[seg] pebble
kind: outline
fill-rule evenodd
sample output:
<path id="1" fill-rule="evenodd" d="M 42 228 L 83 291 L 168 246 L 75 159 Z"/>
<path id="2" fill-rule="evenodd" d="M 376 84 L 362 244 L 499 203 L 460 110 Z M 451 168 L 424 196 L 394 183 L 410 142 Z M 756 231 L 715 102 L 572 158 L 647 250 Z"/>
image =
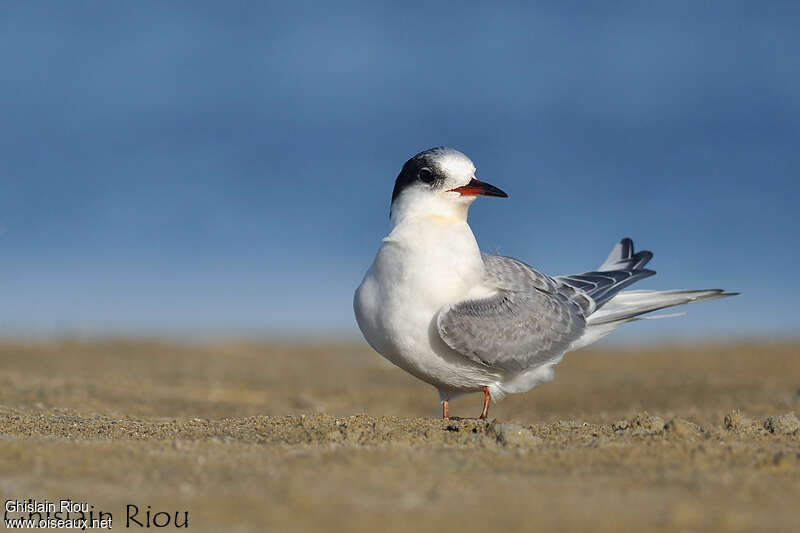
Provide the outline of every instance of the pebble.
<path id="1" fill-rule="evenodd" d="M 771 433 L 784 434 L 792 434 L 796 432 L 800 429 L 800 421 L 793 412 L 792 412 L 781 415 L 773 416 L 767 418 L 764 423 L 764 428 Z"/>
<path id="2" fill-rule="evenodd" d="M 502 423 L 497 423 L 493 425 L 493 431 L 499 443 L 505 446 L 533 446 L 541 443 L 542 439 L 534 435 L 530 428 L 517 424 L 504 422 Z"/>

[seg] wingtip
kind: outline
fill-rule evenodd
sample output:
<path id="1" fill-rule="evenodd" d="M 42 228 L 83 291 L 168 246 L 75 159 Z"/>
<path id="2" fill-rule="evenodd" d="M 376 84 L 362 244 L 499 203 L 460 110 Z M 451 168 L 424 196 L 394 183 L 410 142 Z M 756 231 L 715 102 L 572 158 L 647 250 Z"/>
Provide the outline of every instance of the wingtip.
<path id="1" fill-rule="evenodd" d="M 621 239 L 619 243 L 621 247 L 621 258 L 627 259 L 633 256 L 634 245 L 632 239 L 628 237 L 624 237 L 626 238 Z"/>
<path id="2" fill-rule="evenodd" d="M 617 242 L 614 246 L 608 257 L 599 270 L 612 269 L 618 263 L 622 261 L 633 261 L 629 267 L 637 270 L 642 269 L 653 257 L 653 252 L 649 250 L 641 250 L 636 252 L 633 240 L 629 237 L 624 237 Z"/>
<path id="3" fill-rule="evenodd" d="M 742 293 L 736 292 L 726 292 L 726 290 L 724 289 L 717 288 L 713 289 L 704 289 L 707 291 L 713 292 L 720 296 L 733 296 L 741 294 Z"/>
<path id="4" fill-rule="evenodd" d="M 701 292 L 711 293 L 704 297 L 700 297 L 700 298 L 693 301 L 700 301 L 713 299 L 717 299 L 739 295 L 739 292 L 727 292 L 723 289 L 709 289 L 705 291 L 696 291 Z"/>

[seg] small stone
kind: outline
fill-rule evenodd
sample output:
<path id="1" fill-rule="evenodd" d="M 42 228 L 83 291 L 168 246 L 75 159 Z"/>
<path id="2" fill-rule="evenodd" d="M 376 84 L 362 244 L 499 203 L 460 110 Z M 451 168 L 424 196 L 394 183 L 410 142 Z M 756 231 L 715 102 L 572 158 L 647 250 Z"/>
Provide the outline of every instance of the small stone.
<path id="1" fill-rule="evenodd" d="M 768 417 L 764 423 L 764 428 L 771 433 L 786 434 L 794 434 L 800 427 L 800 421 L 793 412 L 781 415 Z"/>
<path id="2" fill-rule="evenodd" d="M 661 417 L 651 415 L 645 411 L 638 414 L 630 421 L 630 426 L 633 430 L 633 434 L 638 435 L 648 435 L 657 434 L 663 432 L 665 424 Z"/>
<path id="3" fill-rule="evenodd" d="M 746 419 L 742 415 L 740 411 L 736 409 L 734 409 L 724 417 L 724 425 L 726 429 L 731 430 L 736 430 L 744 428 L 747 424 Z"/>
<path id="4" fill-rule="evenodd" d="M 529 428 L 516 424 L 504 422 L 505 423 L 498 423 L 493 426 L 493 430 L 499 443 L 505 446 L 531 446 L 541 443 L 541 439 L 533 435 Z"/>
<path id="5" fill-rule="evenodd" d="M 664 426 L 664 430 L 669 433 L 681 437 L 689 437 L 697 434 L 699 429 L 695 424 L 676 417 L 672 419 Z"/>
<path id="6" fill-rule="evenodd" d="M 616 422 L 612 423 L 612 430 L 617 431 L 621 431 L 629 428 L 629 426 L 628 421 L 623 419 Z"/>

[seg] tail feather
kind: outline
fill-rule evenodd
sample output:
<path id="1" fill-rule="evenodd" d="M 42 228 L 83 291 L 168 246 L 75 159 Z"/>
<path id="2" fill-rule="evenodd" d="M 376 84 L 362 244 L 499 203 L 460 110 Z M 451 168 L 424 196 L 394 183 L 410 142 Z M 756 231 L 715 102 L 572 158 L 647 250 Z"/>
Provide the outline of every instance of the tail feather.
<path id="1" fill-rule="evenodd" d="M 649 316 L 636 316 L 615 321 L 607 322 L 596 324 L 587 324 L 587 328 L 582 336 L 571 344 L 570 350 L 575 350 L 591 344 L 601 339 L 614 331 L 625 323 L 634 321 L 643 320 L 667 318 L 675 317 L 684 315 L 687 312 L 675 312 L 677 313 L 664 314 Z"/>
<path id="2" fill-rule="evenodd" d="M 603 307 L 588 317 L 586 326 L 596 326 L 620 321 L 625 322 L 633 320 L 643 314 L 674 306 L 693 303 L 735 295 L 739 293 L 727 293 L 721 289 L 711 289 L 709 290 L 676 290 L 654 291 L 624 291 L 619 293 Z"/>

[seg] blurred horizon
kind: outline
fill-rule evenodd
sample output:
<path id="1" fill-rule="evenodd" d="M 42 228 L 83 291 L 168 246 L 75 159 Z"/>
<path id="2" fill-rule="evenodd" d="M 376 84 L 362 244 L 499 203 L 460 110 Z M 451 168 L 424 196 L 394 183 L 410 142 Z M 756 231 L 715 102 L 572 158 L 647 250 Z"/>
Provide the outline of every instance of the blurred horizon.
<path id="1" fill-rule="evenodd" d="M 472 207 L 469 220 L 482 250 L 514 256 L 553 276 L 597 267 L 620 237 L 632 237 L 638 249 L 653 250 L 656 275 L 634 286 L 638 289 L 719 288 L 743 293 L 737 297 L 680 308 L 688 316 L 626 325 L 604 343 L 682 342 L 687 339 L 797 339 L 800 323 L 793 296 L 797 293 L 800 99 L 800 4 L 779 1 L 765 6 L 741 2 L 591 5 L 569 2 L 506 5 L 408 3 L 400 5 L 360 2 L 321 6 L 310 3 L 190 4 L 84 2 L 65 4 L 10 3 L 2 7 L 0 98 L 5 126 L 0 132 L 0 337 L 129 336 L 359 339 L 351 298 L 388 229 L 388 206 L 394 180 L 405 159 L 430 146 L 449 145 L 473 158 L 480 178 L 509 192 L 508 200 L 481 199 Z"/>

